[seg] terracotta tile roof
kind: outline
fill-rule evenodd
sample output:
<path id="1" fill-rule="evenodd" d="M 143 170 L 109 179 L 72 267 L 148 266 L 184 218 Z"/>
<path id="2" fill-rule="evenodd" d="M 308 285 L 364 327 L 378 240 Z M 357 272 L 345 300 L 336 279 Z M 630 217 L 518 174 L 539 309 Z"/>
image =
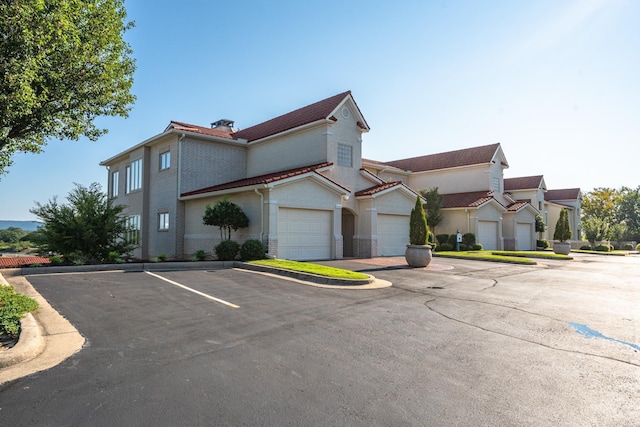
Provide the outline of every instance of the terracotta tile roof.
<path id="1" fill-rule="evenodd" d="M 480 192 L 457 193 L 443 195 L 442 203 L 441 207 L 444 208 L 477 207 L 492 199 L 493 199 L 493 191 L 478 191 Z"/>
<path id="2" fill-rule="evenodd" d="M 508 206 L 507 207 L 507 211 L 512 212 L 516 212 L 530 203 L 528 202 L 523 201 L 520 201 L 513 203 Z"/>
<path id="3" fill-rule="evenodd" d="M 501 144 L 497 143 L 489 145 L 435 154 L 416 157 L 385 162 L 386 164 L 415 172 L 436 170 L 477 164 L 490 163 Z"/>
<path id="4" fill-rule="evenodd" d="M 0 268 L 14 268 L 36 264 L 50 264 L 50 260 L 46 257 L 34 256 L 19 256 L 15 257 L 5 256 L 0 256 Z"/>
<path id="5" fill-rule="evenodd" d="M 373 186 L 359 191 L 355 193 L 356 197 L 372 195 L 397 186 L 399 185 L 403 185 L 401 181 L 396 181 L 392 182 L 387 182 L 380 185 Z"/>
<path id="6" fill-rule="evenodd" d="M 233 139 L 232 133 L 218 129 L 214 129 L 175 121 L 171 121 L 166 130 L 172 129 L 179 130 L 213 136 L 230 139 Z"/>
<path id="7" fill-rule="evenodd" d="M 546 201 L 565 200 L 577 200 L 580 194 L 580 188 L 572 188 L 568 189 L 564 189 L 548 190 L 545 194 L 544 198 Z"/>
<path id="8" fill-rule="evenodd" d="M 533 176 L 512 178 L 504 178 L 504 187 L 505 191 L 509 191 L 531 189 L 537 189 L 540 187 L 543 177 L 542 175 Z"/>
<path id="9" fill-rule="evenodd" d="M 316 170 L 332 165 L 331 161 L 318 164 L 296 168 L 248 178 L 238 180 L 204 188 L 199 190 L 192 191 L 181 194 L 182 197 L 219 191 L 262 184 L 268 184 L 288 178 L 312 172 L 316 172 L 320 175 Z M 324 179 L 328 179 L 326 176 L 322 175 Z"/>
<path id="10" fill-rule="evenodd" d="M 347 91 L 309 105 L 269 120 L 234 133 L 232 137 L 253 141 L 277 134 L 300 126 L 324 119 L 328 119 L 328 117 L 335 109 L 351 92 Z"/>

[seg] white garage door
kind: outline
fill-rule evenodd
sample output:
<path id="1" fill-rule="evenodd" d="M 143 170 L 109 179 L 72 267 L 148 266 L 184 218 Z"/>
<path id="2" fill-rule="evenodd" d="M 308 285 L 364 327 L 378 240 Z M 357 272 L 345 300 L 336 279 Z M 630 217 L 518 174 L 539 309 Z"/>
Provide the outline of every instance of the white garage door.
<path id="1" fill-rule="evenodd" d="M 328 211 L 309 210 L 303 209 L 280 208 L 278 215 L 278 258 L 294 260 L 318 260 L 331 258 L 331 218 L 332 212 Z"/>
<path id="2" fill-rule="evenodd" d="M 518 223 L 517 226 L 517 250 L 532 250 L 532 224 Z"/>
<path id="3" fill-rule="evenodd" d="M 409 242 L 409 216 L 398 215 L 378 214 L 377 219 L 377 252 L 378 256 L 391 256 L 404 255 L 406 250 L 406 246 Z"/>
<path id="4" fill-rule="evenodd" d="M 494 250 L 498 249 L 498 222 L 494 221 L 478 221 L 478 242 L 483 245 L 483 249 L 490 250 Z"/>

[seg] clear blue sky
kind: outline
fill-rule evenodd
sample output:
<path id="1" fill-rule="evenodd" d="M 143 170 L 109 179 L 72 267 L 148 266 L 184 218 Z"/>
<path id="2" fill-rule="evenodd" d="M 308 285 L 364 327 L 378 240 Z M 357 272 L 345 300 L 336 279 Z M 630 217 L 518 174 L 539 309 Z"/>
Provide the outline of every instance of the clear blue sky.
<path id="1" fill-rule="evenodd" d="M 56 194 L 62 201 L 76 182 L 86 186 L 95 181 L 106 187 L 107 171 L 98 163 L 163 130 L 171 119 L 207 126 L 219 118 L 229 118 L 241 129 L 350 89 L 372 129 L 364 138 L 363 149 L 366 158 L 384 161 L 500 142 L 510 165 L 505 177 L 543 175 L 549 188 L 637 187 L 640 183 L 640 0 L 569 0 L 367 1 L 363 0 L 285 1 L 154 1 L 128 0 L 125 7 L 137 26 L 126 34 L 138 61 L 133 91 L 138 98 L 129 118 L 107 118 L 99 121 L 110 133 L 96 142 L 51 141 L 42 154 L 17 155 L 8 175 L 0 177 L 0 219 L 31 220 L 34 201 L 46 202 Z"/>

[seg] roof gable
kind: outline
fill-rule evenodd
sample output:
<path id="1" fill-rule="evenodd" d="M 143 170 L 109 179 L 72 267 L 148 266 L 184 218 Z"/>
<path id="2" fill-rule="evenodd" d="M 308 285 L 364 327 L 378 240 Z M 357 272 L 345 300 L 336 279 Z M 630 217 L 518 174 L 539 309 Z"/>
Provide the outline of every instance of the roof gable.
<path id="1" fill-rule="evenodd" d="M 351 95 L 351 90 L 341 93 L 282 115 L 234 133 L 233 137 L 237 139 L 244 139 L 250 142 L 278 134 L 308 124 L 322 120 L 331 119 L 337 120 L 333 115 L 337 108 L 348 98 L 352 100 L 355 107 L 361 116 L 360 112 Z M 368 128 L 365 121 L 364 125 Z"/>
<path id="2" fill-rule="evenodd" d="M 458 193 L 450 194 L 443 194 L 442 203 L 441 207 L 444 209 L 451 208 L 478 208 L 487 203 L 492 202 L 500 206 L 503 211 L 506 208 L 493 197 L 493 191 L 479 191 L 477 192 Z"/>
<path id="3" fill-rule="evenodd" d="M 400 181 L 395 181 L 393 182 L 383 182 L 382 184 L 373 186 L 359 191 L 355 193 L 355 197 L 377 197 L 388 192 L 397 190 L 401 190 L 408 195 L 410 194 L 413 197 L 417 196 L 418 194 L 410 188 L 405 185 Z"/>
<path id="4" fill-rule="evenodd" d="M 495 158 L 499 149 L 501 152 L 500 143 L 470 148 L 435 154 L 384 162 L 388 165 L 415 172 L 438 170 L 443 169 L 489 163 Z M 508 166 L 502 154 L 500 161 L 506 166 Z"/>
<path id="5" fill-rule="evenodd" d="M 571 188 L 567 189 L 562 189 L 548 190 L 545 194 L 544 200 L 548 201 L 567 200 L 578 200 L 580 196 L 580 188 Z"/>
<path id="6" fill-rule="evenodd" d="M 507 191 L 526 190 L 543 188 L 544 187 L 542 175 L 533 176 L 512 178 L 504 178 L 504 190 Z"/>

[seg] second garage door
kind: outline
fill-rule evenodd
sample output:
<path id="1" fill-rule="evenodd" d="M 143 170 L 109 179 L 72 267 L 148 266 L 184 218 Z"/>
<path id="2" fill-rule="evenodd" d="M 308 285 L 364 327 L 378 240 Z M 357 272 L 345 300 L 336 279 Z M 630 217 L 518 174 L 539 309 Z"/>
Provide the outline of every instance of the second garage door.
<path id="1" fill-rule="evenodd" d="M 401 215 L 378 214 L 377 219 L 377 252 L 378 256 L 391 256 L 404 255 L 406 250 L 406 246 L 409 242 L 409 216 Z"/>
<path id="2" fill-rule="evenodd" d="M 278 218 L 278 258 L 294 260 L 319 260 L 331 258 L 331 218 L 332 212 L 315 210 L 284 208 L 280 208 Z"/>
<path id="3" fill-rule="evenodd" d="M 498 222 L 494 221 L 478 221 L 478 242 L 482 245 L 484 250 L 494 250 L 499 249 L 498 244 Z"/>
<path id="4" fill-rule="evenodd" d="M 522 223 L 517 223 L 517 250 L 527 251 L 532 249 L 532 224 Z"/>

